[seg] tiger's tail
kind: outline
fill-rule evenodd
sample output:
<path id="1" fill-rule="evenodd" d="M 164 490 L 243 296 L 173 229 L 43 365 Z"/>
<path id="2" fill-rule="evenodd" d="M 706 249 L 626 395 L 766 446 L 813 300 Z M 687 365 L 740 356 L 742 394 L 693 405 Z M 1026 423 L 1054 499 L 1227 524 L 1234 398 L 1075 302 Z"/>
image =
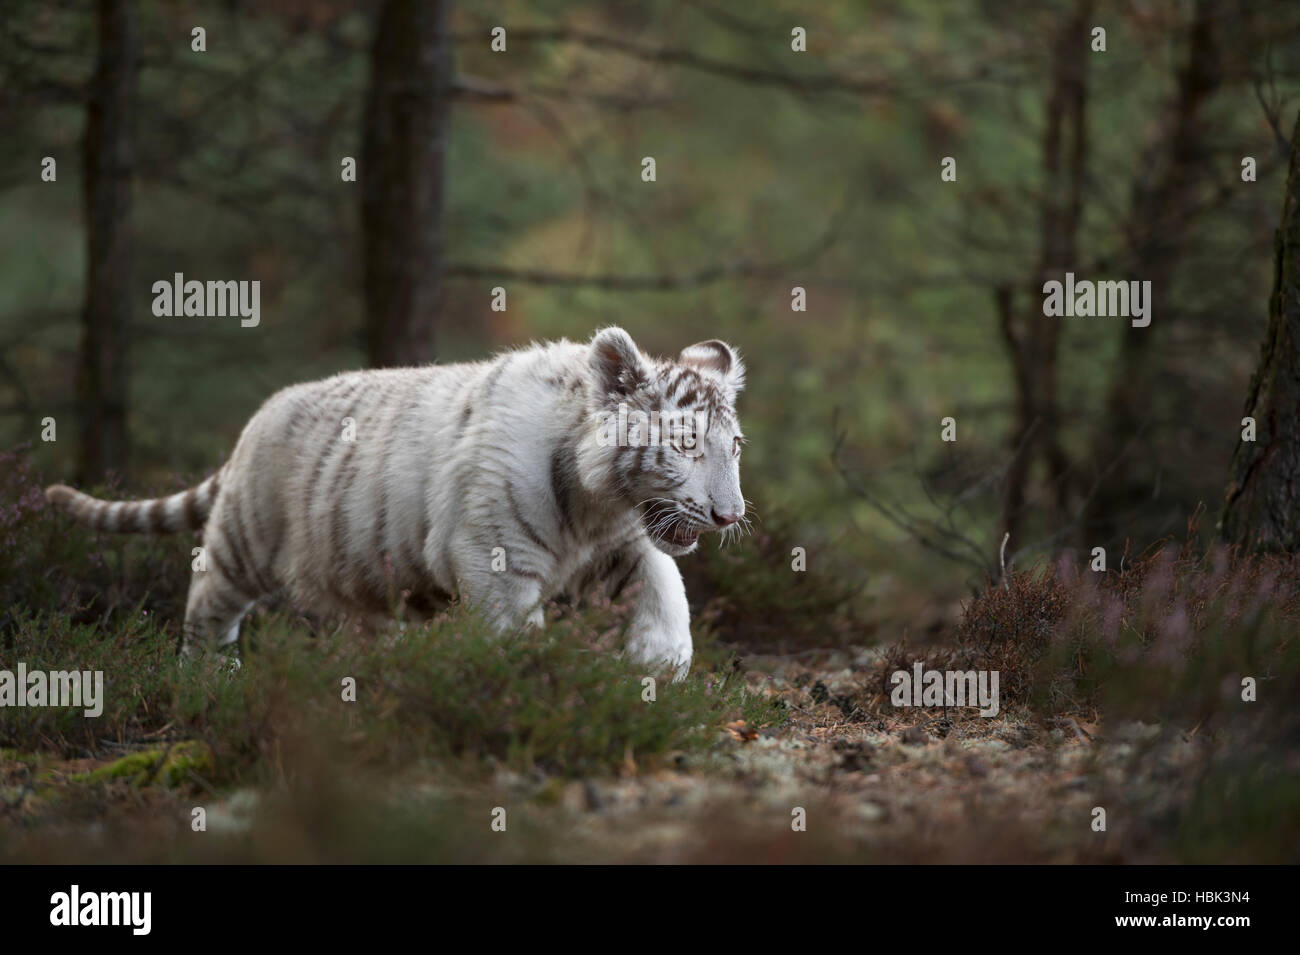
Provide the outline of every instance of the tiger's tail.
<path id="1" fill-rule="evenodd" d="M 58 483 L 45 489 L 45 496 L 50 503 L 62 508 L 78 521 L 99 530 L 123 533 L 172 533 L 187 530 L 198 530 L 204 526 L 218 492 L 220 470 L 196 486 L 166 497 L 136 501 L 106 501 Z"/>

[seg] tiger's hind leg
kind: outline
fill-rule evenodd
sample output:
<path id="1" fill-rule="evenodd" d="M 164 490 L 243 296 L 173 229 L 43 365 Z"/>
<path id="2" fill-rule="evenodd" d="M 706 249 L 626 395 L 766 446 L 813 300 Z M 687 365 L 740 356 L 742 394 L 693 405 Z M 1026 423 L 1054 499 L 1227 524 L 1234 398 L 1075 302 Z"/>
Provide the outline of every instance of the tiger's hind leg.
<path id="1" fill-rule="evenodd" d="M 182 654 L 188 656 L 214 651 L 237 661 L 237 643 L 242 617 L 259 598 L 275 591 L 276 578 L 261 556 L 265 551 L 254 532 L 258 525 L 251 510 L 244 505 L 238 486 L 227 486 L 215 503 L 203 530 L 202 556 L 195 566 L 187 599 Z"/>
<path id="2" fill-rule="evenodd" d="M 244 614 L 254 603 L 258 595 L 249 592 L 250 588 L 234 584 L 218 566 L 210 566 L 205 570 L 196 570 L 191 580 L 183 629 L 182 656 L 195 656 L 207 650 L 214 650 L 224 654 L 235 655 L 241 620 Z"/>

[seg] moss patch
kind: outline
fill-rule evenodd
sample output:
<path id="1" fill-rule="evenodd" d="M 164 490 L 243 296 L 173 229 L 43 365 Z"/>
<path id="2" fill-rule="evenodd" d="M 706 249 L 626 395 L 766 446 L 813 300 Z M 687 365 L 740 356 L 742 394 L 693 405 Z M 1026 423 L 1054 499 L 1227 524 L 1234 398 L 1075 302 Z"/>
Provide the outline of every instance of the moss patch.
<path id="1" fill-rule="evenodd" d="M 132 753 L 104 766 L 88 772 L 75 774 L 68 778 L 74 783 L 97 784 L 115 780 L 125 780 L 136 786 L 159 785 L 172 788 L 187 781 L 191 772 L 206 773 L 211 771 L 213 763 L 212 752 L 206 744 L 196 741 L 184 741 L 168 747 Z"/>

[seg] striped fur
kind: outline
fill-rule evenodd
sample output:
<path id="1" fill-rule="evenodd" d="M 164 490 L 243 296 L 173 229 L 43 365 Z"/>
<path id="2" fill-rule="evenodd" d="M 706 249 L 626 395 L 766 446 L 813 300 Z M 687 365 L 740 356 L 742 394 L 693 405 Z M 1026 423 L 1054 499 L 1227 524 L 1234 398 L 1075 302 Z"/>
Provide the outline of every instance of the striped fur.
<path id="1" fill-rule="evenodd" d="M 82 522 L 107 531 L 166 532 L 202 528 L 207 567 L 192 576 L 185 621 L 187 646 L 233 643 L 243 613 L 262 595 L 285 589 L 304 608 L 378 620 L 402 604 L 408 614 L 431 611 L 456 594 L 482 610 L 502 629 L 542 622 L 542 602 L 561 595 L 637 593 L 627 652 L 635 659 L 685 675 L 692 654 L 687 601 L 674 557 L 693 551 L 700 532 L 737 528 L 745 510 L 739 483 L 740 432 L 733 405 L 745 377 L 740 358 L 728 345 L 714 341 L 690 346 L 674 361 L 650 359 L 622 329 L 608 328 L 583 345 L 563 341 L 512 351 L 478 363 L 346 373 L 279 391 L 249 420 L 225 467 L 197 487 L 169 497 L 139 502 L 105 502 L 57 484 L 46 496 Z M 619 407 L 633 414 L 674 412 L 702 423 L 699 442 L 689 450 L 679 441 L 612 440 Z"/>
<path id="2" fill-rule="evenodd" d="M 167 497 L 143 501 L 110 502 L 99 499 L 64 485 L 52 485 L 44 491 L 48 501 L 66 510 L 77 520 L 98 530 L 123 533 L 168 533 L 201 529 L 206 521 L 219 487 L 220 471 L 193 488 Z"/>

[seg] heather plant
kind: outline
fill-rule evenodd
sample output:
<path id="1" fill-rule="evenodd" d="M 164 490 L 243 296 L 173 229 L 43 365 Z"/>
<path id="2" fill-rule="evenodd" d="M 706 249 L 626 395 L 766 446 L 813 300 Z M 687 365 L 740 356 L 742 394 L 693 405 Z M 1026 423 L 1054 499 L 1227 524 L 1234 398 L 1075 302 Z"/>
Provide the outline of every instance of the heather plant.
<path id="1" fill-rule="evenodd" d="M 1240 710 L 1244 680 L 1253 679 L 1276 704 L 1300 691 L 1300 649 L 1293 634 L 1300 611 L 1300 559 L 1286 555 L 1255 555 L 1221 547 L 1203 549 L 1195 540 L 1194 527 L 1182 545 L 1164 544 L 1124 564 L 1124 569 L 1098 573 L 1067 560 L 1010 573 L 1003 581 L 991 583 L 965 605 L 958 631 L 958 666 L 1000 670 L 1005 699 L 1055 711 L 1085 712 L 1099 707 L 1118 716 L 1149 720 L 1171 717 L 1196 725 L 1199 721 Z"/>
<path id="2" fill-rule="evenodd" d="M 48 505 L 43 493 L 43 483 L 33 469 L 26 444 L 0 452 L 0 635 L 13 629 L 19 609 L 26 608 L 66 612 L 74 622 L 115 621 L 136 613 L 154 614 L 163 619 L 178 619 L 183 611 L 189 569 L 190 537 L 165 538 L 100 534 L 70 520 Z M 118 490 L 112 484 L 97 491 L 111 498 Z"/>

